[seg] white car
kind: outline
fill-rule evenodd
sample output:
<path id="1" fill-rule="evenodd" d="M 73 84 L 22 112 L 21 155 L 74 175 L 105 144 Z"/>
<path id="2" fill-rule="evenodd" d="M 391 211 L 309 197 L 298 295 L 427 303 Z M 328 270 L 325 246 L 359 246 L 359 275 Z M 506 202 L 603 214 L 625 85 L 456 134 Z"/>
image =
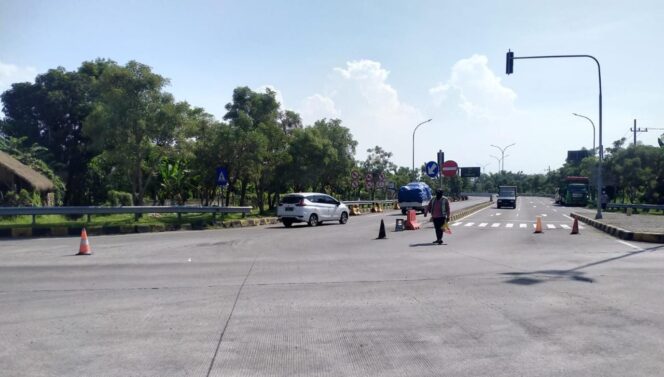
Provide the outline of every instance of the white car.
<path id="1" fill-rule="evenodd" d="M 326 194 L 320 193 L 294 193 L 286 195 L 282 198 L 277 209 L 278 220 L 282 222 L 285 227 L 290 227 L 293 223 L 300 222 L 305 222 L 310 226 L 315 226 L 320 224 L 324 221 L 337 221 L 341 224 L 346 224 L 348 220 L 350 210 L 347 206 L 336 199 Z"/>

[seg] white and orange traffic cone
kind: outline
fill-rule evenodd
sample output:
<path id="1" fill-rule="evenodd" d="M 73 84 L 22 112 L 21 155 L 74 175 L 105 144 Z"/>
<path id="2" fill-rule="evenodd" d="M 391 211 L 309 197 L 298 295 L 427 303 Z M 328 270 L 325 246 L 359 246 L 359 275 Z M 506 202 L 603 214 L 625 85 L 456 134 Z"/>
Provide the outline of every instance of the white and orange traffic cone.
<path id="1" fill-rule="evenodd" d="M 537 216 L 536 219 L 536 225 L 534 233 L 542 233 L 542 225 L 541 216 Z"/>
<path id="2" fill-rule="evenodd" d="M 571 233 L 569 233 L 573 235 L 575 234 L 579 234 L 579 229 L 578 218 L 575 218 L 574 221 Z"/>
<path id="3" fill-rule="evenodd" d="M 87 233 L 85 228 L 83 228 L 81 232 L 81 239 L 80 244 L 79 251 L 77 255 L 92 255 L 92 253 L 90 245 L 88 240 Z"/>

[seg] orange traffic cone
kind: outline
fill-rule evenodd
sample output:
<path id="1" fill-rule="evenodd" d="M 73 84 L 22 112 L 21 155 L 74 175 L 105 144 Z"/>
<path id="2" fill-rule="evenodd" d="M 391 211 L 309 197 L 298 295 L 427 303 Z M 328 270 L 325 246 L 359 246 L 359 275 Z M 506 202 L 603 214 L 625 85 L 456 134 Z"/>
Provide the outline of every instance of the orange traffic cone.
<path id="1" fill-rule="evenodd" d="M 574 221 L 571 233 L 569 234 L 579 234 L 579 231 L 578 218 L 575 218 Z"/>
<path id="2" fill-rule="evenodd" d="M 81 239 L 80 243 L 79 252 L 77 255 L 91 255 L 92 253 L 85 228 L 83 228 L 81 234 Z"/>
<path id="3" fill-rule="evenodd" d="M 542 233 L 542 227 L 541 216 L 537 216 L 536 219 L 536 227 L 534 233 Z"/>

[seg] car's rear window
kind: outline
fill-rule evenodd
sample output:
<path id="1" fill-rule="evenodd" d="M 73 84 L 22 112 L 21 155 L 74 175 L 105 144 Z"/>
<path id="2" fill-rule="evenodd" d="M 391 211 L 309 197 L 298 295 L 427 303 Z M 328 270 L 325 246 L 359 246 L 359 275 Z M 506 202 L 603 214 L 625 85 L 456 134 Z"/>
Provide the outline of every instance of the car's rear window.
<path id="1" fill-rule="evenodd" d="M 303 200 L 303 197 L 299 195 L 290 195 L 288 196 L 284 196 L 281 201 L 282 203 L 287 204 L 295 204 L 299 203 L 302 198 Z"/>

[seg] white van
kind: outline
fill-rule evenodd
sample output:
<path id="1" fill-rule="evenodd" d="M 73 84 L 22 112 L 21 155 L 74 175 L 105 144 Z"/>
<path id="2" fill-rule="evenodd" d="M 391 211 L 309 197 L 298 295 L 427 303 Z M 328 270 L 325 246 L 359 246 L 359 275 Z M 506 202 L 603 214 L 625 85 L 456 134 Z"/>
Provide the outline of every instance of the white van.
<path id="1" fill-rule="evenodd" d="M 320 193 L 294 193 L 286 195 L 282 198 L 277 209 L 278 220 L 282 222 L 285 227 L 289 227 L 294 223 L 301 222 L 305 222 L 310 226 L 315 226 L 320 224 L 324 221 L 339 221 L 340 224 L 346 224 L 348 220 L 350 210 L 347 206 L 336 199 L 326 194 Z"/>

